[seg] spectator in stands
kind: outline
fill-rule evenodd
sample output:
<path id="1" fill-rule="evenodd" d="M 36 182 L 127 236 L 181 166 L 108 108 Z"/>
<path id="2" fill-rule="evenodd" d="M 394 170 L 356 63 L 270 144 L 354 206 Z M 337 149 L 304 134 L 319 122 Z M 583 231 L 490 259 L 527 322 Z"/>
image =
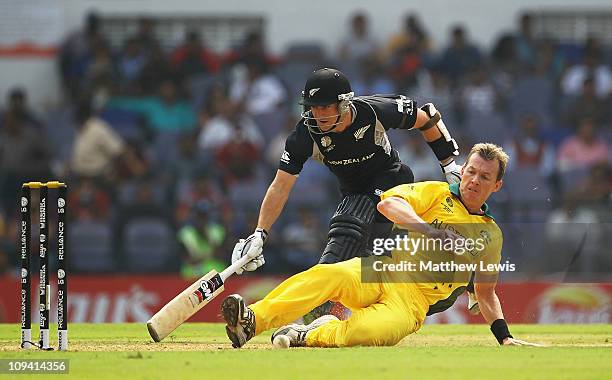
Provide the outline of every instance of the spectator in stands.
<path id="1" fill-rule="evenodd" d="M 236 47 L 230 50 L 225 56 L 223 60 L 223 65 L 226 67 L 230 67 L 239 64 L 243 64 L 252 60 L 261 60 L 270 66 L 274 66 L 279 63 L 279 59 L 268 52 L 265 45 L 264 36 L 260 32 L 252 30 L 248 32 L 241 43 Z"/>
<path id="2" fill-rule="evenodd" d="M 246 112 L 253 116 L 277 111 L 286 100 L 287 94 L 285 88 L 278 78 L 274 74 L 270 72 L 267 63 L 260 59 L 250 59 L 244 65 L 245 71 L 240 70 L 234 76 L 229 89 L 230 99 L 241 106 Z"/>
<path id="3" fill-rule="evenodd" d="M 167 184 L 160 180 L 157 172 L 150 171 L 146 175 L 136 178 L 129 182 L 123 183 L 120 191 L 125 192 L 122 195 L 121 217 L 129 219 L 141 216 L 150 216 L 158 218 L 164 218 L 168 221 L 172 221 L 172 216 L 173 210 L 167 206 L 170 199 Z"/>
<path id="4" fill-rule="evenodd" d="M 582 93 L 573 97 L 564 111 L 563 119 L 567 125 L 573 129 L 577 127 L 581 118 L 587 117 L 593 120 L 596 125 L 605 125 L 609 122 L 610 114 L 610 99 L 602 99 L 597 96 L 593 78 L 588 76 L 583 82 Z"/>
<path id="5" fill-rule="evenodd" d="M 52 159 L 51 148 L 42 130 L 38 130 L 28 125 L 27 120 L 13 113 L 6 113 L 4 123 L 0 131 L 0 205 L 10 216 L 16 208 L 16 200 L 22 183 L 35 179 L 44 180 L 50 177 Z"/>
<path id="6" fill-rule="evenodd" d="M 85 76 L 95 50 L 94 45 L 99 45 L 106 44 L 100 30 L 100 16 L 96 13 L 92 12 L 87 15 L 85 29 L 71 33 L 62 44 L 59 53 L 59 66 L 62 83 L 67 94 L 73 98 L 77 98 L 80 94 L 82 78 Z"/>
<path id="7" fill-rule="evenodd" d="M 35 127 L 42 128 L 42 124 L 29 107 L 27 93 L 25 89 L 19 87 L 15 87 L 10 90 L 7 97 L 7 103 L 5 113 L 11 113 L 24 121 L 26 125 Z"/>
<path id="8" fill-rule="evenodd" d="M 171 59 L 171 63 L 179 78 L 184 79 L 204 74 L 214 74 L 218 72 L 220 66 L 218 57 L 211 51 L 207 48 L 201 38 L 200 34 L 194 30 L 189 30 L 186 34 L 184 43 L 173 52 Z"/>
<path id="9" fill-rule="evenodd" d="M 221 215 L 221 220 L 225 220 L 224 216 L 226 209 L 225 204 L 227 203 L 216 174 L 211 167 L 208 171 L 201 172 L 190 181 L 186 181 L 177 185 L 175 197 L 176 208 L 175 211 L 175 220 L 180 224 L 186 222 L 190 215 L 191 211 L 196 204 L 201 201 L 206 201 L 216 206 Z"/>
<path id="10" fill-rule="evenodd" d="M 120 159 L 115 162 L 116 182 L 121 182 L 144 176 L 151 170 L 150 156 L 148 156 L 146 151 L 147 147 L 145 143 L 134 139 L 127 139 L 125 142 L 125 149 L 123 154 Z"/>
<path id="11" fill-rule="evenodd" d="M 519 60 L 517 50 L 515 37 L 510 33 L 505 33 L 497 40 L 491 52 L 491 60 L 493 64 L 494 74 L 497 81 L 503 84 L 506 88 L 511 89 L 514 82 L 524 68 Z"/>
<path id="12" fill-rule="evenodd" d="M 590 167 L 586 176 L 577 182 L 572 190 L 574 195 L 579 201 L 592 208 L 600 215 L 602 220 L 610 220 L 612 209 L 612 165 L 607 162 L 601 162 Z"/>
<path id="13" fill-rule="evenodd" d="M 419 138 L 414 138 L 414 136 L 405 136 L 402 143 L 398 147 L 398 152 L 403 162 L 410 162 L 410 167 L 414 175 L 415 181 L 423 181 L 432 180 L 443 181 L 444 178 L 441 172 L 437 169 L 435 164 L 437 161 L 427 149 Z"/>
<path id="14" fill-rule="evenodd" d="M 385 71 L 380 63 L 378 58 L 374 56 L 366 56 L 358 62 L 358 69 L 360 73 L 355 81 L 353 81 L 352 87 L 356 95 L 381 94 L 389 94 L 395 91 L 394 85 L 388 78 Z"/>
<path id="15" fill-rule="evenodd" d="M 134 37 L 140 47 L 142 48 L 145 55 L 149 56 L 153 50 L 154 50 L 159 46 L 159 42 L 155 35 L 155 23 L 153 19 L 148 17 L 143 17 L 138 20 L 138 30 Z"/>
<path id="16" fill-rule="evenodd" d="M 216 82 L 209 88 L 205 96 L 205 100 L 202 106 L 199 117 L 199 121 L 202 126 L 210 120 L 215 117 L 219 115 L 221 108 L 229 101 L 227 93 L 228 90 L 225 85 L 219 82 Z"/>
<path id="17" fill-rule="evenodd" d="M 285 149 L 285 145 L 287 138 L 291 133 L 295 127 L 295 126 L 298 121 L 296 117 L 292 114 L 288 114 L 282 130 L 277 133 L 268 143 L 266 148 L 265 157 L 265 161 L 267 165 L 271 170 L 271 174 L 275 172 L 278 166 L 279 157 L 281 157 L 283 152 Z"/>
<path id="18" fill-rule="evenodd" d="M 538 127 L 538 119 L 533 115 L 526 115 L 521 121 L 518 132 L 510 141 L 505 144 L 504 149 L 508 154 L 510 158 L 508 166 L 509 171 L 518 169 L 533 168 L 537 169 L 542 176 L 546 178 L 552 174 L 555 168 L 555 153 L 554 149 L 548 142 L 544 140 L 540 134 L 541 132 Z"/>
<path id="19" fill-rule="evenodd" d="M 452 28 L 451 35 L 451 44 L 444 51 L 440 59 L 440 68 L 449 79 L 452 86 L 458 85 L 468 72 L 472 71 L 482 65 L 482 57 L 479 49 L 468 40 L 466 31 L 463 25 L 458 25 Z"/>
<path id="20" fill-rule="evenodd" d="M 566 72 L 561 81 L 561 88 L 564 95 L 575 96 L 579 96 L 585 80 L 591 78 L 593 81 L 597 97 L 603 99 L 609 96 L 612 92 L 612 73 L 609 68 L 601 62 L 601 51 L 597 44 L 592 44 L 591 47 L 586 49 L 584 58 L 582 63 L 571 66 Z"/>
<path id="21" fill-rule="evenodd" d="M 78 177 L 99 179 L 104 181 L 113 179 L 116 175 L 116 166 L 120 163 L 133 175 L 142 175 L 146 170 L 146 166 L 142 159 L 136 155 L 132 149 L 128 149 L 124 140 L 102 119 L 92 112 L 90 101 L 82 101 L 77 108 L 76 117 L 76 132 L 70 164 L 70 171 Z"/>
<path id="22" fill-rule="evenodd" d="M 101 108 L 109 98 L 110 94 L 114 92 L 118 89 L 116 64 L 115 58 L 112 54 L 109 46 L 101 39 L 97 39 L 92 42 L 91 51 L 91 59 L 87 67 L 79 89 L 79 97 L 82 98 L 88 97 L 92 98 L 96 108 Z"/>
<path id="23" fill-rule="evenodd" d="M 299 208 L 296 220 L 286 225 L 281 232 L 283 251 L 283 255 L 290 267 L 291 272 L 298 272 L 309 268 L 317 263 L 319 254 L 326 236 L 326 232 L 321 222 L 311 208 L 305 206 Z"/>
<path id="24" fill-rule="evenodd" d="M 374 36 L 370 33 L 368 16 L 365 12 L 360 11 L 353 14 L 350 19 L 350 28 L 347 35 L 342 38 L 338 50 L 338 56 L 341 61 L 343 66 L 357 67 L 364 59 L 378 56 L 378 42 Z"/>
<path id="25" fill-rule="evenodd" d="M 491 114 L 498 110 L 499 98 L 497 90 L 491 80 L 488 68 L 483 65 L 475 66 L 467 73 L 467 82 L 462 91 L 462 96 L 459 97 L 459 101 L 463 103 L 460 109 L 483 114 Z"/>
<path id="26" fill-rule="evenodd" d="M 411 88 L 417 85 L 417 77 L 419 70 L 423 67 L 428 56 L 427 36 L 416 15 L 410 14 L 405 18 L 403 31 L 391 37 L 388 44 L 387 53 L 387 59 L 390 69 L 390 75 L 392 80 L 396 86 L 395 92 L 402 93 L 411 91 Z"/>
<path id="27" fill-rule="evenodd" d="M 139 98 L 131 97 L 122 97 L 112 98 L 109 102 L 108 107 L 113 108 L 115 107 L 141 113 L 146 119 L 150 127 L 157 132 L 186 131 L 194 129 L 197 121 L 195 111 L 190 103 L 179 96 L 179 91 L 174 81 L 165 78 L 159 86 L 159 95 L 150 97 Z"/>
<path id="28" fill-rule="evenodd" d="M 514 41 L 516 56 L 522 67 L 526 68 L 535 66 L 538 47 L 538 42 L 533 34 L 533 16 L 529 13 L 523 13 L 520 17 L 518 34 L 514 37 Z"/>
<path id="29" fill-rule="evenodd" d="M 430 102 L 436 105 L 436 107 L 444 116 L 445 120 L 453 119 L 454 101 L 448 80 L 436 65 L 420 71 L 417 77 L 417 86 L 414 90 L 414 99 L 419 104 L 425 104 Z"/>
<path id="30" fill-rule="evenodd" d="M 162 49 L 160 45 L 153 45 L 148 48 L 146 61 L 140 72 L 138 81 L 141 94 L 145 96 L 149 96 L 154 95 L 158 88 L 158 83 L 174 79 L 174 74 L 167 57 Z"/>
<path id="31" fill-rule="evenodd" d="M 583 118 L 579 123 L 578 128 L 575 134 L 567 138 L 561 145 L 559 149 L 557 161 L 559 170 L 563 172 L 578 169 L 585 169 L 599 163 L 610 163 L 610 155 L 609 148 L 605 141 L 597 136 L 595 122 L 589 118 Z"/>
<path id="32" fill-rule="evenodd" d="M 135 86 L 147 61 L 147 56 L 137 39 L 132 37 L 126 40 L 122 51 L 117 61 L 118 72 L 120 77 L 120 83 L 124 93 L 131 94 L 135 94 L 136 90 Z"/>
<path id="33" fill-rule="evenodd" d="M 93 179 L 83 178 L 77 181 L 72 181 L 68 199 L 70 206 L 70 219 L 77 221 L 102 221 L 106 220 L 110 217 L 111 209 L 111 200 L 109 194 L 97 183 Z"/>
<path id="34" fill-rule="evenodd" d="M 198 142 L 200 149 L 214 153 L 236 138 L 236 133 L 239 133 L 241 141 L 245 141 L 259 149 L 263 146 L 263 139 L 258 127 L 249 116 L 238 109 L 238 106 L 230 101 L 225 94 L 219 94 L 220 98 L 215 101 L 214 108 L 210 111 L 215 115 L 203 124 L 198 138 Z"/>
<path id="35" fill-rule="evenodd" d="M 117 58 L 112 52 L 111 48 L 105 40 L 101 38 L 96 38 L 91 42 L 90 51 L 90 57 L 85 71 L 84 78 L 87 83 L 84 84 L 80 87 L 86 89 L 90 82 L 95 82 L 100 77 L 116 77 L 116 70 Z"/>
<path id="36" fill-rule="evenodd" d="M 427 32 L 424 28 L 418 16 L 413 13 L 409 13 L 404 17 L 401 31 L 391 37 L 387 45 L 387 51 L 386 56 L 389 57 L 394 55 L 396 51 L 403 49 L 407 46 L 415 46 L 420 51 L 424 53 L 429 52 L 431 45 Z"/>
<path id="37" fill-rule="evenodd" d="M 177 155 L 173 160 L 169 160 L 163 164 L 166 170 L 173 178 L 174 182 L 189 181 L 196 177 L 200 173 L 205 172 L 212 163 L 212 158 L 203 151 L 198 149 L 198 137 L 196 132 L 190 132 L 182 135 L 178 138 L 177 147 Z"/>
<path id="38" fill-rule="evenodd" d="M 234 182 L 242 182 L 254 179 L 259 166 L 258 161 L 261 155 L 261 147 L 254 143 L 247 131 L 243 129 L 243 124 L 236 120 L 231 120 L 232 130 L 232 137 L 216 149 L 215 155 L 217 168 L 220 168 L 224 182 L 227 186 L 231 186 Z"/>
<path id="39" fill-rule="evenodd" d="M 200 277 L 212 270 L 222 271 L 227 265 L 217 258 L 224 256 L 218 252 L 224 241 L 226 236 L 226 231 L 222 224 L 216 220 L 215 211 L 213 205 L 206 201 L 200 201 L 194 207 L 192 213 L 192 218 L 178 230 L 178 239 L 181 245 L 182 251 L 181 258 L 182 256 L 181 272 L 182 276 L 188 278 L 195 278 Z"/>
<path id="40" fill-rule="evenodd" d="M 537 52 L 537 64 L 542 65 L 548 73 L 548 77 L 556 82 L 558 82 L 566 67 L 566 57 L 557 48 L 554 41 L 550 38 L 542 38 L 539 44 Z"/>

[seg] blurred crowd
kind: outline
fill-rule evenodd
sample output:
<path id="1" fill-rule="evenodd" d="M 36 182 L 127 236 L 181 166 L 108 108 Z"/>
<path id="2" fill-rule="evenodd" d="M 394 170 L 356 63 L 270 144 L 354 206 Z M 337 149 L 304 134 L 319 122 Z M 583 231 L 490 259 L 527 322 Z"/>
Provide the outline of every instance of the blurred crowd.
<path id="1" fill-rule="evenodd" d="M 70 268 L 75 272 L 176 272 L 190 278 L 227 265 L 235 241 L 252 233 L 263 195 L 277 168 L 286 137 L 299 119 L 298 99 L 306 78 L 316 67 L 337 67 L 347 74 L 357 95 L 401 92 L 421 104 L 433 102 L 465 154 L 474 142 L 489 141 L 503 145 L 511 157 L 505 188 L 491 202 L 499 222 L 537 222 L 542 228 L 541 240 L 569 238 L 554 223 L 609 223 L 611 219 L 612 50 L 594 36 L 574 45 L 534 36 L 532 16 L 522 14 L 514 31 L 500 35 L 493 46 L 477 46 L 470 37 L 469 25 L 457 24 L 450 32 L 448 46 L 438 46 L 416 14 L 408 14 L 400 31 L 385 40 L 376 35 L 376 26 L 365 12 L 348 16 L 346 32 L 336 50 L 327 52 L 322 42 L 292 43 L 280 57 L 266 50 L 266 37 L 256 30 L 246 34 L 239 45 L 223 53 L 210 50 L 197 30 L 187 30 L 183 41 L 171 49 L 163 49 L 156 36 L 154 19 L 138 20 L 138 32 L 126 39 L 120 50 L 111 48 L 97 15 L 90 13 L 83 28 L 67 36 L 58 53 L 58 70 L 66 101 L 50 110 L 31 109 L 26 91 L 16 86 L 8 95 L 0 114 L 0 273 L 17 267 L 18 194 L 22 181 L 60 179 L 69 183 Z M 334 178 L 319 164 L 309 162 L 301 174 L 284 214 L 272 229 L 262 272 L 275 273 L 295 272 L 315 264 L 325 243 L 328 221 L 339 199 Z M 390 131 L 391 142 L 419 180 L 442 180 L 438 163 L 417 132 Z"/>

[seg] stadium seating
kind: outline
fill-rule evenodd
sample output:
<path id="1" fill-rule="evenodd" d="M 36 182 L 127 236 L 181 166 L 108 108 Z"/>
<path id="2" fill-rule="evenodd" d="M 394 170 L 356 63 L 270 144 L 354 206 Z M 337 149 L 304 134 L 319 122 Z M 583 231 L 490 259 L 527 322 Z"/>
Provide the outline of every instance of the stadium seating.
<path id="1" fill-rule="evenodd" d="M 71 269 L 76 271 L 91 272 L 111 272 L 116 270 L 113 243 L 113 233 L 111 225 L 108 221 L 80 221 L 79 223 L 75 223 L 68 228 L 70 252 L 75 252 L 68 256 Z"/>
<path id="2" fill-rule="evenodd" d="M 148 135 L 142 119 L 141 115 L 135 112 L 116 108 L 106 108 L 100 113 L 100 117 L 106 121 L 110 125 L 111 125 L 116 132 L 125 139 L 128 139 L 138 141 L 144 141 Z"/>
<path id="3" fill-rule="evenodd" d="M 125 263 L 128 271 L 137 272 L 164 272 L 176 270 L 178 263 L 175 256 L 176 250 L 174 232 L 165 220 L 160 218 L 146 217 L 135 217 L 127 222 L 124 227 L 122 243 Z"/>
<path id="4" fill-rule="evenodd" d="M 552 98 L 554 91 L 554 84 L 549 78 L 540 76 L 529 76 L 519 80 L 515 85 L 513 93 L 510 98 L 509 105 L 509 109 L 512 116 L 512 120 L 517 124 L 525 114 L 531 114 L 537 116 L 541 124 L 549 124 L 553 118 L 551 113 L 552 109 Z"/>

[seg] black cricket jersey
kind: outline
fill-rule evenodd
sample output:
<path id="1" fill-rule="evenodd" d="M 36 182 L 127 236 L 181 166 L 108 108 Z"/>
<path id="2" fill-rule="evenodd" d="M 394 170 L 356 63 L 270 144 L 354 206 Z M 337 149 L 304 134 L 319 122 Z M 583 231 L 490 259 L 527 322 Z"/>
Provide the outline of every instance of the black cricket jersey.
<path id="1" fill-rule="evenodd" d="M 286 141 L 285 148 L 280 160 L 279 169 L 294 175 L 299 174 L 308 158 L 312 158 L 325 164 L 338 179 L 342 191 L 357 192 L 361 191 L 374 181 L 377 175 L 398 166 L 400 159 L 398 154 L 389 141 L 386 131 L 390 129 L 412 129 L 415 123 L 417 114 L 415 102 L 402 95 L 373 95 L 357 97 L 353 100 L 353 123 L 345 130 L 338 133 L 333 131 L 322 134 L 311 133 L 308 128 L 304 119 L 300 120 Z M 315 130 L 320 131 L 315 125 Z"/>

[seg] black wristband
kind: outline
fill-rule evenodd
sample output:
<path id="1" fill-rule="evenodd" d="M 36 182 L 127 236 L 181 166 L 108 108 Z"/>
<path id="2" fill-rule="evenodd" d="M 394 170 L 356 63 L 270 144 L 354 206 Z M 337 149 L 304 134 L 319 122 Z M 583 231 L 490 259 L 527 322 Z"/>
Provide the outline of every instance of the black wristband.
<path id="1" fill-rule="evenodd" d="M 513 338 L 509 331 L 508 326 L 505 320 L 503 319 L 497 319 L 491 324 L 490 328 L 492 332 L 498 341 L 500 345 L 503 344 L 503 340 L 508 337 Z"/>

